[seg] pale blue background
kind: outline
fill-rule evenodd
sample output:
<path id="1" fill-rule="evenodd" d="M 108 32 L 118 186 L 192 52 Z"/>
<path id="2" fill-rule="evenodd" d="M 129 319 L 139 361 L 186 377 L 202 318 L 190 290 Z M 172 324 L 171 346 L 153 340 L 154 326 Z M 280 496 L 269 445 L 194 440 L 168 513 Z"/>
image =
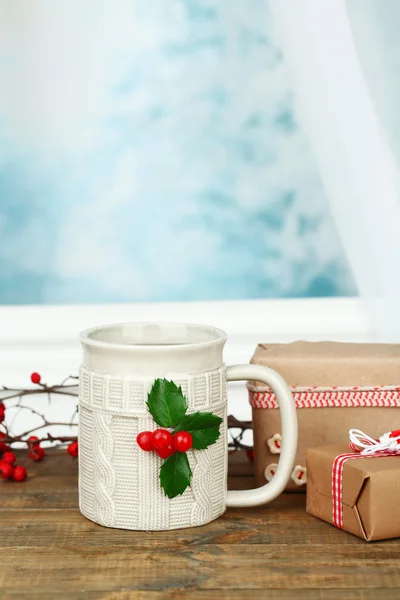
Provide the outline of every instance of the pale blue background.
<path id="1" fill-rule="evenodd" d="M 294 116 L 290 80 L 273 30 L 266 0 L 167 0 L 110 0 L 100 3 L 96 0 L 35 0 L 22 4 L 0 0 L 0 303 L 58 303 L 287 297 L 338 295 L 355 293 L 328 211 L 328 205 L 311 152 Z"/>

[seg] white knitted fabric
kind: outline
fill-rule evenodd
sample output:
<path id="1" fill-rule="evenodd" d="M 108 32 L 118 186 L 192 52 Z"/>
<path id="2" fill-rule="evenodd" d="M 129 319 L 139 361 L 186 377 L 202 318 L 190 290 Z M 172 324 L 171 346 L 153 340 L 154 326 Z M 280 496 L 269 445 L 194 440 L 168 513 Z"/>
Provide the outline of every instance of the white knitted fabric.
<path id="1" fill-rule="evenodd" d="M 218 517 L 225 511 L 227 476 L 227 453 L 226 388 L 225 367 L 211 372 L 175 379 L 175 383 L 181 386 L 188 403 L 188 413 L 199 411 L 211 411 L 223 418 L 220 439 L 206 450 L 187 452 L 193 474 L 191 485 L 182 495 L 170 500 L 165 494 L 159 482 L 159 473 L 162 460 L 153 452 L 145 452 L 137 446 L 136 437 L 140 431 L 157 429 L 158 425 L 153 420 L 146 407 L 147 396 L 155 379 L 131 379 L 98 374 L 81 367 L 80 374 L 79 450 L 79 486 L 80 510 L 84 516 L 104 526 L 137 530 L 165 530 L 202 525 Z"/>

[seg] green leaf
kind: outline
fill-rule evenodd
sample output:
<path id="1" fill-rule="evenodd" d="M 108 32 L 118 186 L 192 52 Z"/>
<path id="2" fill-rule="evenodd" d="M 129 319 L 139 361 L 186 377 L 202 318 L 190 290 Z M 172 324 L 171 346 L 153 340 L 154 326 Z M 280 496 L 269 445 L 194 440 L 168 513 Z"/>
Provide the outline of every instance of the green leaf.
<path id="1" fill-rule="evenodd" d="M 197 412 L 184 416 L 183 418 L 175 428 L 173 432 L 186 431 L 192 435 L 193 441 L 193 449 L 201 450 L 206 448 L 217 441 L 220 436 L 219 428 L 223 419 L 209 412 Z"/>
<path id="2" fill-rule="evenodd" d="M 190 484 L 192 473 L 186 453 L 176 452 L 166 460 L 161 467 L 160 472 L 160 483 L 166 495 L 171 498 L 181 495 Z"/>
<path id="3" fill-rule="evenodd" d="M 186 412 L 187 406 L 185 397 L 183 395 L 181 387 L 176 386 L 174 382 L 163 379 L 156 379 L 148 396 L 147 407 L 157 424 L 163 427 L 175 427 L 183 418 Z"/>

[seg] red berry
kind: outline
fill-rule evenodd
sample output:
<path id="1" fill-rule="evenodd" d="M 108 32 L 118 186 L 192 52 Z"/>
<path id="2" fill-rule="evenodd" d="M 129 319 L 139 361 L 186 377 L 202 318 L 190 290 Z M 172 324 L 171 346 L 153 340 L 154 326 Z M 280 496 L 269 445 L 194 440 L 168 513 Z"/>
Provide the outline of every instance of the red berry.
<path id="1" fill-rule="evenodd" d="M 15 463 L 16 459 L 16 457 L 14 453 L 10 451 L 6 451 L 3 455 L 1 460 L 8 463 L 12 465 Z"/>
<path id="2" fill-rule="evenodd" d="M 172 435 L 168 430 L 164 429 L 156 429 L 152 434 L 152 442 L 155 449 L 161 450 L 167 448 L 172 444 Z"/>
<path id="3" fill-rule="evenodd" d="M 0 461 L 0 475 L 3 479 L 7 479 L 11 478 L 13 472 L 13 468 L 12 465 L 6 462 L 2 461 Z"/>
<path id="4" fill-rule="evenodd" d="M 152 432 L 148 431 L 143 431 L 138 434 L 136 439 L 137 443 L 142 450 L 147 451 L 152 451 L 154 448 L 152 440 Z"/>
<path id="5" fill-rule="evenodd" d="M 29 453 L 29 457 L 33 460 L 40 462 L 42 461 L 45 455 L 45 453 L 44 449 L 39 446 L 34 445 Z"/>
<path id="6" fill-rule="evenodd" d="M 41 375 L 39 373 L 35 372 L 34 371 L 31 375 L 31 379 L 32 383 L 37 384 L 39 384 L 41 380 Z"/>
<path id="7" fill-rule="evenodd" d="M 0 431 L 0 452 L 5 452 L 9 450 L 9 449 L 8 445 L 1 441 L 1 440 L 6 438 L 7 437 L 5 433 Z"/>
<path id="8" fill-rule="evenodd" d="M 36 447 L 40 446 L 40 441 L 38 437 L 36 436 L 30 436 L 27 441 L 29 447 Z"/>
<path id="9" fill-rule="evenodd" d="M 171 445 L 161 449 L 156 449 L 156 452 L 159 457 L 163 459 L 169 458 L 173 453 L 174 455 L 174 450 Z"/>
<path id="10" fill-rule="evenodd" d="M 0 423 L 4 421 L 5 419 L 5 411 L 4 409 L 0 409 Z"/>
<path id="11" fill-rule="evenodd" d="M 248 449 L 247 451 L 246 449 L 246 454 L 248 458 L 250 461 L 254 461 L 254 450 L 252 449 Z"/>
<path id="12" fill-rule="evenodd" d="M 27 472 L 25 468 L 23 466 L 17 465 L 16 465 L 13 470 L 12 472 L 12 476 L 15 481 L 21 482 L 25 480 L 27 476 Z"/>
<path id="13" fill-rule="evenodd" d="M 67 450 L 68 454 L 73 457 L 77 457 L 78 455 L 78 442 L 74 441 L 75 442 L 72 442 L 68 445 Z"/>
<path id="14" fill-rule="evenodd" d="M 0 410 L 4 410 L 4 412 L 6 408 L 4 402 L 0 402 Z"/>
<path id="15" fill-rule="evenodd" d="M 179 452 L 185 452 L 189 450 L 192 446 L 192 436 L 190 433 L 183 431 L 176 433 L 173 437 L 173 448 Z"/>

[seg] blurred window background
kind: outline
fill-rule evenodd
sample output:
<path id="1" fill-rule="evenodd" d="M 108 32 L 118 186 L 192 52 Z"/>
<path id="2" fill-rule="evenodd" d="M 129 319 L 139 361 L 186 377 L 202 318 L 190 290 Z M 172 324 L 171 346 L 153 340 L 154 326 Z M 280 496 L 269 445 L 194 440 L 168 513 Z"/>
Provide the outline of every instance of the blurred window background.
<path id="1" fill-rule="evenodd" d="M 353 295 L 357 293 L 329 212 L 328 201 L 313 154 L 296 118 L 290 77 L 271 18 L 270 3 L 263 0 L 224 2 L 216 0 L 122 0 L 100 3 L 95 0 L 59 2 L 40 0 L 28 2 L 0 2 L 0 304 L 38 304 L 235 299 Z"/>

